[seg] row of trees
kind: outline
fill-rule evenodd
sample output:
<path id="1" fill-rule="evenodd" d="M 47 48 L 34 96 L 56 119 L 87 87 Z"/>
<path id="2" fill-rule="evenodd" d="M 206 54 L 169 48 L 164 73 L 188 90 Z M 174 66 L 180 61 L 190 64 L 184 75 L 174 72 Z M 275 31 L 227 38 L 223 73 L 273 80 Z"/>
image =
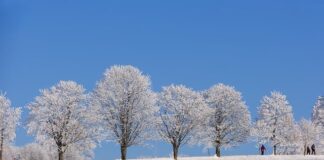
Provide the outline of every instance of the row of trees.
<path id="1" fill-rule="evenodd" d="M 189 144 L 205 145 L 207 147 L 214 147 L 217 156 L 221 156 L 221 148 L 226 148 L 236 146 L 248 140 L 252 137 L 259 143 L 268 143 L 273 146 L 274 154 L 295 154 L 300 152 L 300 146 L 306 146 L 315 141 L 319 134 L 318 126 L 324 126 L 324 103 L 317 103 L 314 108 L 313 121 L 303 119 L 297 124 L 294 120 L 291 106 L 284 95 L 279 92 L 272 92 L 270 96 L 266 96 L 261 100 L 261 104 L 258 110 L 258 119 L 252 123 L 248 108 L 242 98 L 241 93 L 231 86 L 218 84 L 205 91 L 198 92 L 181 85 L 172 85 L 163 87 L 161 92 L 157 93 L 152 91 L 150 78 L 135 67 L 129 66 L 113 66 L 104 73 L 102 80 L 98 81 L 94 90 L 87 94 L 82 86 L 72 81 L 61 81 L 56 85 L 48 89 L 41 90 L 40 95 L 36 97 L 34 101 L 28 104 L 29 116 L 27 127 L 28 134 L 33 135 L 37 143 L 48 152 L 49 159 L 57 160 L 72 159 L 77 156 L 92 158 L 92 151 L 100 141 L 106 140 L 120 143 L 121 159 L 125 160 L 128 147 L 142 144 L 148 140 L 162 139 L 172 145 L 174 159 L 177 159 L 179 150 L 182 145 Z M 8 144 L 14 140 L 16 124 L 18 126 L 21 108 L 11 109 L 9 100 L 4 96 L 0 95 L 1 119 L 0 160 L 2 160 L 3 144 Z M 20 149 L 18 153 L 22 155 L 26 154 L 24 149 Z M 30 150 L 37 148 L 36 143 L 31 147 L 26 149 Z M 42 154 L 44 152 L 36 152 Z"/>

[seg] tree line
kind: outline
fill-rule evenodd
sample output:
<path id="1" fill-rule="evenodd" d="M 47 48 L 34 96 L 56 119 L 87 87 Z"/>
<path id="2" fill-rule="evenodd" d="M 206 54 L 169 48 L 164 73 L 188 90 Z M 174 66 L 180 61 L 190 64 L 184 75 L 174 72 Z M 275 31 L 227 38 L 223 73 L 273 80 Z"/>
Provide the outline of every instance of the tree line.
<path id="1" fill-rule="evenodd" d="M 203 145 L 209 148 L 214 148 L 217 156 L 221 157 L 221 149 L 237 146 L 247 141 L 253 140 L 258 144 L 270 144 L 273 148 L 273 154 L 305 154 L 307 146 L 316 142 L 319 146 L 323 140 L 324 112 L 324 99 L 320 97 L 313 109 L 312 120 L 303 119 L 299 122 L 294 121 L 292 109 L 285 95 L 280 92 L 274 91 L 263 97 L 258 108 L 258 115 L 256 120 L 251 121 L 251 115 L 241 93 L 232 86 L 221 84 L 217 84 L 204 91 L 196 91 L 183 85 L 171 85 L 163 87 L 160 93 L 153 92 L 151 88 L 151 81 L 148 75 L 143 74 L 140 70 L 130 65 L 122 66 L 117 65 L 108 68 L 91 92 L 86 92 L 83 86 L 73 81 L 61 81 L 49 88 L 40 90 L 40 95 L 27 105 L 29 112 L 28 120 L 25 126 L 29 135 L 34 136 L 36 142 L 20 148 L 10 147 L 16 136 L 15 131 L 20 122 L 21 108 L 14 108 L 5 94 L 0 94 L 0 160 L 14 159 L 19 160 L 75 160 L 90 159 L 94 156 L 92 150 L 102 141 L 114 141 L 120 145 L 121 159 L 125 160 L 127 156 L 127 149 L 132 146 L 144 144 L 147 140 L 163 140 L 172 146 L 174 160 L 177 160 L 180 147 L 187 144 L 196 145 Z"/>

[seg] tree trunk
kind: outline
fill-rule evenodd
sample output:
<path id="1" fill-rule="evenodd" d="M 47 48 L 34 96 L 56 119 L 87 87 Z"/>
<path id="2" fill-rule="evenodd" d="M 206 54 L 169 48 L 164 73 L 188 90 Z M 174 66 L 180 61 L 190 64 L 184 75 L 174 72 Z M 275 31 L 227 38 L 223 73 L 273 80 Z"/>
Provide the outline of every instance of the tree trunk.
<path id="1" fill-rule="evenodd" d="M 216 145 L 216 149 L 215 147 L 216 151 L 215 152 L 218 158 L 219 156 L 220 158 L 221 154 L 220 145 Z"/>
<path id="2" fill-rule="evenodd" d="M 58 156 L 59 160 L 64 160 L 64 152 L 62 151 L 62 147 L 58 147 Z"/>
<path id="3" fill-rule="evenodd" d="M 0 160 L 2 160 L 3 150 L 3 141 L 1 137 L 0 151 Z"/>
<path id="4" fill-rule="evenodd" d="M 63 152 L 59 152 L 59 160 L 64 160 L 63 154 L 64 156 Z"/>
<path id="5" fill-rule="evenodd" d="M 178 156 L 178 152 L 179 146 L 175 144 L 173 144 L 173 156 L 174 160 L 177 160 Z"/>
<path id="6" fill-rule="evenodd" d="M 121 145 L 121 160 L 126 160 L 127 150 L 127 149 L 126 145 Z"/>
<path id="7" fill-rule="evenodd" d="M 274 145 L 273 148 L 273 154 L 276 155 L 276 145 Z"/>
<path id="8" fill-rule="evenodd" d="M 2 158 L 3 156 L 3 146 L 4 136 L 4 132 L 3 134 L 4 130 L 3 128 L 1 131 L 0 144 L 0 160 L 4 159 Z"/>

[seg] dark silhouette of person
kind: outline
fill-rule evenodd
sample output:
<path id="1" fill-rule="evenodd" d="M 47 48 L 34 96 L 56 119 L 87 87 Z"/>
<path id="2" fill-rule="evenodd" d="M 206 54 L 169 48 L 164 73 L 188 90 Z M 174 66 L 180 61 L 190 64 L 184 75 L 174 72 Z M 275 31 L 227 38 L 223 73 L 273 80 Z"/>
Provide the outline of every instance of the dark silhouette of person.
<path id="1" fill-rule="evenodd" d="M 260 147 L 261 155 L 264 155 L 266 149 L 264 145 L 263 145 Z"/>
<path id="2" fill-rule="evenodd" d="M 307 155 L 310 155 L 311 151 L 309 147 L 308 145 L 306 151 L 307 151 Z"/>
<path id="3" fill-rule="evenodd" d="M 311 154 L 314 155 L 316 154 L 315 149 L 315 144 L 312 144 L 311 149 L 312 153 L 311 151 Z"/>

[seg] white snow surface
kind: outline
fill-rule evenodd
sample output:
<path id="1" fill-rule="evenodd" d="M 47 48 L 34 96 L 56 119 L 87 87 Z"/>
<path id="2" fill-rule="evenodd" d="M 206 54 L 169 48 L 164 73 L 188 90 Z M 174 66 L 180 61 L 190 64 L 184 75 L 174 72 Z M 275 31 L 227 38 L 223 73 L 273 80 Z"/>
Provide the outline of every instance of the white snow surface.
<path id="1" fill-rule="evenodd" d="M 219 158 L 215 156 L 205 157 L 179 157 L 178 160 L 324 160 L 324 155 L 305 155 L 307 156 L 301 155 L 263 155 L 265 156 L 257 155 L 244 155 L 242 156 L 223 156 Z M 132 160 L 173 160 L 173 158 L 143 158 L 141 159 L 129 159 Z"/>

